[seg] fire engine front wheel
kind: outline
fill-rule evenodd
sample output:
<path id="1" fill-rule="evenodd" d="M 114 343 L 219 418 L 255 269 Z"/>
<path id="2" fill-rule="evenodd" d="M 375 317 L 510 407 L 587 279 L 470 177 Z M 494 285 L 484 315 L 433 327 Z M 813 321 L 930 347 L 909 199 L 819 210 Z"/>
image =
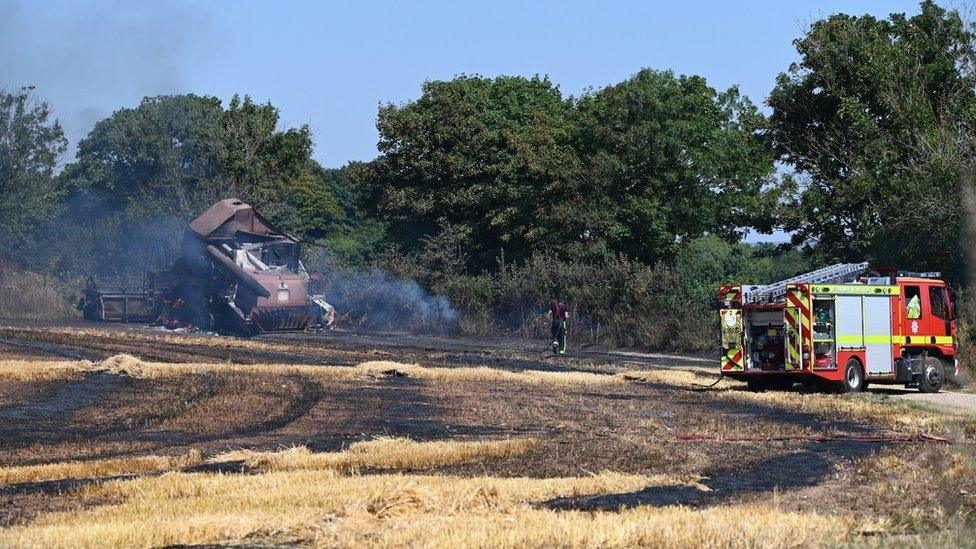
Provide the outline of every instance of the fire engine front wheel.
<path id="1" fill-rule="evenodd" d="M 927 393 L 937 393 L 941 389 L 945 379 L 944 366 L 941 360 L 936 357 L 929 356 L 926 359 L 923 371 L 918 377 L 918 388 L 920 392 Z"/>
<path id="2" fill-rule="evenodd" d="M 862 391 L 864 387 L 864 375 L 863 370 L 860 364 L 857 360 L 852 358 L 846 364 L 844 374 L 844 378 L 839 387 L 840 391 L 845 393 Z"/>

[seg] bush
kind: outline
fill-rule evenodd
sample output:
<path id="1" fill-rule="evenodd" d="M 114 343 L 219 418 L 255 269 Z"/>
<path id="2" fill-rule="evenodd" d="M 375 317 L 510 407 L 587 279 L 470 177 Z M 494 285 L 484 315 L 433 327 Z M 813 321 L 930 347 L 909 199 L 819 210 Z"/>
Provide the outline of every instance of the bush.
<path id="1" fill-rule="evenodd" d="M 651 266 L 620 255 L 592 263 L 564 261 L 551 254 L 537 253 L 519 265 L 500 264 L 497 271 L 474 276 L 453 274 L 445 278 L 443 272 L 425 283 L 436 293 L 446 295 L 454 306 L 463 313 L 458 327 L 465 333 L 482 335 L 502 332 L 528 337 L 549 337 L 549 325 L 544 314 L 557 298 L 567 303 L 573 315 L 569 323 L 570 333 L 578 340 L 615 346 L 634 346 L 648 348 L 699 351 L 711 350 L 717 347 L 718 318 L 715 297 L 718 285 L 727 282 L 769 283 L 807 269 L 807 264 L 795 250 L 780 254 L 771 248 L 727 243 L 717 238 L 707 236 L 684 243 L 672 261 Z M 394 271 L 415 277 L 429 271 L 423 264 L 424 254 L 418 254 L 411 263 L 399 255 Z"/>
<path id="2" fill-rule="evenodd" d="M 14 263 L 0 259 L 0 318 L 11 319 L 44 320 L 59 320 L 81 316 L 72 305 L 73 298 L 80 285 L 74 281 L 63 281 L 53 277 L 23 270 Z"/>
<path id="3" fill-rule="evenodd" d="M 615 345 L 681 349 L 704 349 L 713 345 L 711 336 L 717 329 L 717 316 L 704 304 L 689 304 L 672 296 L 668 290 L 675 283 L 673 269 L 663 265 L 652 267 L 620 257 L 595 264 L 563 262 L 550 255 L 536 254 L 522 265 L 502 267 L 497 274 L 455 278 L 433 289 L 448 296 L 450 302 L 462 312 L 461 331 L 480 335 L 503 332 L 529 337 L 549 337 L 549 324 L 544 314 L 557 298 L 566 302 L 573 314 L 569 322 L 569 332 L 584 341 Z"/>
<path id="4" fill-rule="evenodd" d="M 958 352 L 957 359 L 960 364 L 961 376 L 960 383 L 966 384 L 976 378 L 976 293 L 971 289 L 967 289 L 956 294 L 956 320 Z"/>
<path id="5" fill-rule="evenodd" d="M 407 255 L 393 248 L 383 255 L 374 270 L 364 272 L 342 265 L 340 261 L 326 260 L 325 294 L 351 324 L 385 329 L 455 329 L 465 334 L 480 335 L 506 334 L 534 338 L 549 338 L 549 323 L 544 314 L 557 298 L 567 304 L 573 314 L 569 323 L 570 336 L 577 341 L 618 346 L 700 351 L 717 348 L 718 319 L 715 297 L 719 284 L 727 282 L 767 283 L 807 269 L 798 252 L 776 253 L 774 249 L 727 243 L 715 237 L 704 237 L 683 243 L 671 262 L 648 265 L 621 255 L 594 262 L 567 261 L 548 253 L 537 253 L 517 264 L 507 264 L 501 258 L 495 271 L 476 274 L 464 273 L 464 235 L 447 232 L 443 238 L 429 239 L 422 249 Z"/>

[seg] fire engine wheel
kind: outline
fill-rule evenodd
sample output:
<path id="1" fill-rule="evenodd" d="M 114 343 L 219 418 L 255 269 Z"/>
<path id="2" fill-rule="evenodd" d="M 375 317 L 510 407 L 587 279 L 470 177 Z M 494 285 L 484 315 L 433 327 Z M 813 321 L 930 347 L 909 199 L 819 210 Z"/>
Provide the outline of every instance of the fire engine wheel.
<path id="1" fill-rule="evenodd" d="M 942 388 L 945 377 L 944 366 L 941 360 L 936 357 L 930 356 L 926 358 L 924 369 L 918 378 L 918 388 L 920 392 L 927 393 L 937 393 Z"/>
<path id="2" fill-rule="evenodd" d="M 845 393 L 862 391 L 864 387 L 864 375 L 863 370 L 860 364 L 857 360 L 852 358 L 846 363 L 843 380 L 840 384 L 840 390 Z"/>

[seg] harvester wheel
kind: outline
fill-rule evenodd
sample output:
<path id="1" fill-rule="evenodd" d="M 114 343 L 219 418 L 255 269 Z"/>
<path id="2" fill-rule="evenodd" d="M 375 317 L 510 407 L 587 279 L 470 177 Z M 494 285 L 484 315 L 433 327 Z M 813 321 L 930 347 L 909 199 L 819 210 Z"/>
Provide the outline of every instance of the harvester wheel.
<path id="1" fill-rule="evenodd" d="M 928 356 L 925 361 L 923 372 L 918 377 L 918 388 L 921 393 L 937 393 L 941 389 L 945 379 L 944 366 L 940 359 L 932 356 Z"/>
<path id="2" fill-rule="evenodd" d="M 864 372 L 859 362 L 856 359 L 852 358 L 847 361 L 844 372 L 844 377 L 840 384 L 840 392 L 846 393 L 853 392 L 859 392 L 863 390 L 864 386 Z"/>

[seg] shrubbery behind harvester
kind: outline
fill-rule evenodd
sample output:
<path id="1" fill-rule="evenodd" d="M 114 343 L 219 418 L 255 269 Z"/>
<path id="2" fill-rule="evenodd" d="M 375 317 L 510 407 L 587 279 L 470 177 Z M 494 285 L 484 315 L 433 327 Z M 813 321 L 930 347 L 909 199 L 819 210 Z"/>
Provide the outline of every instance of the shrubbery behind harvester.
<path id="1" fill-rule="evenodd" d="M 309 294 L 309 277 L 300 260 L 302 241 L 281 231 L 247 204 L 237 199 L 226 199 L 216 203 L 190 223 L 184 235 L 178 259 L 169 267 L 161 267 L 158 253 L 151 254 L 144 277 L 113 278 L 90 277 L 80 307 L 88 320 L 156 323 L 171 328 L 193 328 L 249 335 L 277 331 L 295 331 L 332 325 L 335 310 L 321 297 Z"/>

